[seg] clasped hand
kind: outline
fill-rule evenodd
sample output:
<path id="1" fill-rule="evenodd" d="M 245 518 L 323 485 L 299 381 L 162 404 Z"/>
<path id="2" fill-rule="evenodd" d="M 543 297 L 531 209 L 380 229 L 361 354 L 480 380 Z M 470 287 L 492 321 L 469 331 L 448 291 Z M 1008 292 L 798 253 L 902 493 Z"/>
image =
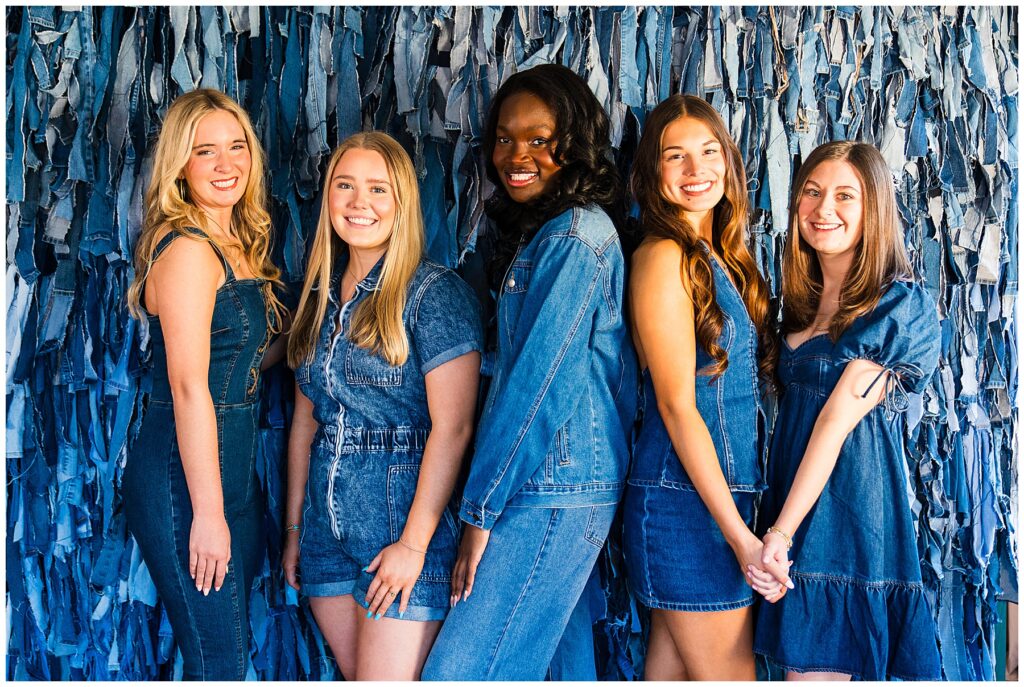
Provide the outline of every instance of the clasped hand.
<path id="1" fill-rule="evenodd" d="M 764 542 L 760 541 L 751 533 L 739 546 L 735 547 L 734 552 L 745 575 L 747 583 L 770 603 L 779 601 L 793 585 L 788 573 L 792 563 L 788 558 L 788 551 L 784 542 L 780 543 L 777 536 L 767 536 Z"/>

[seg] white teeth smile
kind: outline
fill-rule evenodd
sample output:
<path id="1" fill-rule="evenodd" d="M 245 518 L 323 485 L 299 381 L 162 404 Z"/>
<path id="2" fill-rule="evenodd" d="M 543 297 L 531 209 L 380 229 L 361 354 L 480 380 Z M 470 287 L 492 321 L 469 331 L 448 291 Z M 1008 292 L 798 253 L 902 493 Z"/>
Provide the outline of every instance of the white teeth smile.
<path id="1" fill-rule="evenodd" d="M 535 173 L 512 173 L 508 175 L 510 180 L 513 182 L 519 183 L 528 181 L 536 177 L 538 175 Z"/>
<path id="2" fill-rule="evenodd" d="M 811 223 L 813 228 L 819 231 L 831 231 L 839 228 L 843 224 L 837 223 L 824 224 L 822 223 Z"/>
<path id="3" fill-rule="evenodd" d="M 233 188 L 236 184 L 239 178 L 235 177 L 227 180 L 222 180 L 212 181 L 211 184 L 220 189 L 228 189 Z"/>
<path id="4" fill-rule="evenodd" d="M 363 226 L 369 226 L 375 223 L 377 221 L 371 218 L 359 217 L 346 217 L 346 219 L 349 223 L 358 225 Z"/>
<path id="5" fill-rule="evenodd" d="M 689 193 L 697 193 L 705 191 L 711 188 L 712 184 L 711 180 L 698 184 L 691 184 L 682 186 L 683 190 Z"/>

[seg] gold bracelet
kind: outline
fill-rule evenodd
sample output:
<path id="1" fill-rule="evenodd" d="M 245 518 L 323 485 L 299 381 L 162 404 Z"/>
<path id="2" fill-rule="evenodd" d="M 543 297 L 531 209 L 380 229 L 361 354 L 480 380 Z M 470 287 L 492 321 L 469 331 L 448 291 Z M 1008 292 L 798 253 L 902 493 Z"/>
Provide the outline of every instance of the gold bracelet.
<path id="1" fill-rule="evenodd" d="M 773 533 L 777 534 L 782 537 L 785 541 L 787 545 L 787 550 L 791 549 L 793 545 L 793 541 L 791 537 L 786 533 L 777 527 L 772 526 L 767 529 L 766 533 Z"/>
<path id="2" fill-rule="evenodd" d="M 425 550 L 420 550 L 413 547 L 409 545 L 403 540 L 401 535 L 398 540 L 401 545 L 410 550 L 419 554 L 424 555 L 427 553 Z"/>

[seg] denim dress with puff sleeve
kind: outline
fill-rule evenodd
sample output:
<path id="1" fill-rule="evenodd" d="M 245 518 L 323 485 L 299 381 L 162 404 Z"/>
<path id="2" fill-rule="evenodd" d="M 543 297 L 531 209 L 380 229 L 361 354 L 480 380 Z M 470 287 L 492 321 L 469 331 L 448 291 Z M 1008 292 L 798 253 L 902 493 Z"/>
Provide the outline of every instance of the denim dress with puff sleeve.
<path id="1" fill-rule="evenodd" d="M 405 526 L 416 488 L 423 454 L 431 428 L 424 376 L 439 366 L 469 352 L 482 350 L 482 327 L 478 304 L 471 290 L 452 270 L 423 259 L 409 284 L 403 318 L 410 351 L 405 363 L 392 366 L 381 356 L 355 344 L 348 337 L 355 308 L 377 289 L 384 258 L 379 260 L 345 303 L 339 303 L 340 278 L 348 261 L 347 251 L 335 264 L 324 321 L 309 359 L 295 370 L 301 392 L 311 400 L 317 427 L 310 449 L 309 468 L 302 525 L 299 566 L 303 594 L 311 596 L 340 596 L 350 594 L 366 608 L 365 595 L 374 574 L 363 570 L 383 548 L 397 542 Z M 459 533 L 457 511 L 453 503 L 444 511 L 427 549 L 424 566 L 411 595 L 404 620 L 440 621 L 448 611 L 451 579 Z M 398 618 L 399 603 L 392 603 L 384 615 Z"/>
<path id="2" fill-rule="evenodd" d="M 934 300 L 920 285 L 895 281 L 881 297 L 875 309 L 855 320 L 833 345 L 827 334 L 813 337 L 793 350 L 784 342 L 778 370 L 783 389 L 767 469 L 769 487 L 759 520 L 761 530 L 774 523 L 788 494 L 818 416 L 838 382 L 848 361 L 870 359 L 889 373 L 884 400 L 868 412 L 845 439 L 833 471 L 817 501 L 794 534 L 791 576 L 796 587 L 776 604 L 760 604 L 754 650 L 789 670 L 846 673 L 865 680 L 928 680 L 940 678 L 935 621 L 924 592 L 908 484 L 905 411 L 920 398 L 938 364 L 940 333 Z"/>

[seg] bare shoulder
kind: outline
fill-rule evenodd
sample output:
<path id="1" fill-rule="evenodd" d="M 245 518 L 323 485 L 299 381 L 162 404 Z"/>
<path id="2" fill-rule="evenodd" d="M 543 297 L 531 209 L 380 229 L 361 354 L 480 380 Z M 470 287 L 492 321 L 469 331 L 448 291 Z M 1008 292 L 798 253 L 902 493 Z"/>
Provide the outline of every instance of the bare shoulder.
<path id="1" fill-rule="evenodd" d="M 670 239 L 645 240 L 635 251 L 631 262 L 632 279 L 641 284 L 649 284 L 656 282 L 663 287 L 670 287 L 681 283 L 682 249 L 678 243 Z"/>

